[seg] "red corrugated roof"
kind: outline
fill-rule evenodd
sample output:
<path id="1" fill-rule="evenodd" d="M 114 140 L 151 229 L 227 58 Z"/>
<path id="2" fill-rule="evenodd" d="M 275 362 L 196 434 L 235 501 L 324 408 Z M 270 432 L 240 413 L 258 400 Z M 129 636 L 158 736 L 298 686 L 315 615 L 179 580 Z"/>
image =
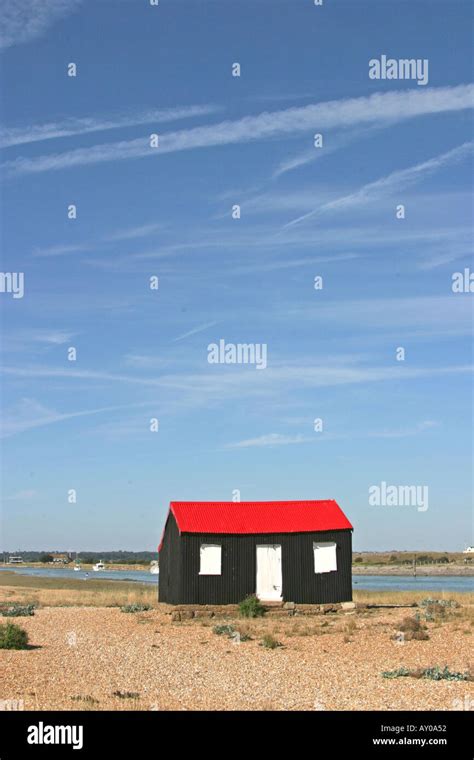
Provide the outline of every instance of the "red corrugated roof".
<path id="1" fill-rule="evenodd" d="M 229 502 L 170 502 L 170 510 L 175 518 L 180 533 L 241 534 L 259 534 L 313 532 L 331 530 L 352 529 L 352 526 L 335 500 L 312 500 L 308 501 Z"/>

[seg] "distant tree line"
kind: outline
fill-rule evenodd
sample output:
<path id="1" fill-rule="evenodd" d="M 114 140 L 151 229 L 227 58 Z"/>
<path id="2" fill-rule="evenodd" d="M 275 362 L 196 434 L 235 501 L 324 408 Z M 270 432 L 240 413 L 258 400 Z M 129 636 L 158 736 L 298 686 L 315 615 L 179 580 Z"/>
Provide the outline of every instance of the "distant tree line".
<path id="1" fill-rule="evenodd" d="M 71 558 L 79 560 L 85 564 L 94 564 L 100 560 L 107 562 L 113 562 L 119 564 L 148 564 L 153 560 L 158 560 L 158 553 L 149 551 L 135 552 L 123 550 L 111 551 L 94 552 L 90 551 L 78 552 L 70 552 Z M 21 556 L 25 562 L 51 562 L 53 558 L 51 552 L 47 551 L 14 551 L 3 553 L 7 560 L 9 555 Z M 62 551 L 58 553 L 68 553 Z"/>
<path id="2" fill-rule="evenodd" d="M 359 555 L 354 558 L 354 563 L 361 563 L 377 565 L 381 564 L 394 563 L 408 565 L 412 565 L 415 558 L 417 564 L 434 564 L 456 562 L 456 558 L 451 558 L 447 555 L 433 557 L 433 556 L 426 554 L 417 554 L 410 557 L 405 557 L 393 554 L 388 558 L 373 556 L 369 558 L 365 558 Z"/>

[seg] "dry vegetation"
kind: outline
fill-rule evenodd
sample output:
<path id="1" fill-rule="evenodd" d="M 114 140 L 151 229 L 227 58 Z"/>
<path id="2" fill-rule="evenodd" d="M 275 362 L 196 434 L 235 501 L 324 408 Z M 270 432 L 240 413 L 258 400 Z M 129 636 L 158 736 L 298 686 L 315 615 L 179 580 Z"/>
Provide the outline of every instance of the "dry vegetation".
<path id="1" fill-rule="evenodd" d="M 418 603 L 430 595 L 428 591 L 376 591 L 354 590 L 354 601 L 367 604 L 393 604 L 408 605 Z M 431 594 L 442 600 L 453 600 L 461 604 L 474 601 L 474 593 L 471 594 L 462 592 L 438 591 Z"/>
<path id="2" fill-rule="evenodd" d="M 465 559 L 469 559 L 469 555 L 467 555 L 462 552 L 453 552 L 419 551 L 415 552 L 411 551 L 398 551 L 397 550 L 384 552 L 353 552 L 353 562 L 357 563 L 361 562 L 369 564 L 379 564 L 390 563 L 397 564 L 411 562 L 415 556 L 418 562 L 423 562 L 431 560 L 435 562 L 448 560 L 450 562 L 464 562 Z"/>
<path id="3" fill-rule="evenodd" d="M 36 577 L 3 572 L 0 576 L 0 601 L 16 601 L 26 604 L 31 602 L 43 606 L 75 606 L 118 607 L 128 604 L 138 603 L 157 607 L 157 590 L 154 585 L 123 581 L 114 581 L 90 579 L 86 581 L 72 579 Z M 405 605 L 416 604 L 429 595 L 426 591 L 374 591 L 354 590 L 354 601 L 367 604 L 398 604 Z M 469 599 L 474 601 L 474 594 L 450 592 L 436 592 L 436 596 L 441 599 L 451 599 L 464 604 Z"/>
<path id="4" fill-rule="evenodd" d="M 157 604 L 157 591 L 155 585 L 129 582 L 88 579 L 87 581 L 61 578 L 41 578 L 11 573 L 3 573 L 0 577 L 0 601 L 28 603 L 33 603 L 38 606 L 79 606 L 118 607 L 134 603 L 148 604 L 152 606 Z"/>
<path id="5" fill-rule="evenodd" d="M 378 575 L 396 575 L 403 576 L 413 574 L 413 561 L 416 560 L 416 571 L 419 576 L 433 575 L 440 576 L 474 576 L 474 563 L 471 555 L 466 555 L 460 552 L 455 553 L 431 552 L 357 552 L 353 553 L 352 571 L 355 576 L 363 574 Z"/>

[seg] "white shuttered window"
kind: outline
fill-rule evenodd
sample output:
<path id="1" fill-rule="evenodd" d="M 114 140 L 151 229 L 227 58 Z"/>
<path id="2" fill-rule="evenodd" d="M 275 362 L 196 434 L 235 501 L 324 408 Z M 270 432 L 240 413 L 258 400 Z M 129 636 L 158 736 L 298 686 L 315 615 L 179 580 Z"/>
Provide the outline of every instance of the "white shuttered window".
<path id="1" fill-rule="evenodd" d="M 199 575 L 221 575 L 221 545 L 201 544 L 200 549 L 200 566 Z"/>
<path id="2" fill-rule="evenodd" d="M 314 564 L 314 569 L 315 573 L 325 573 L 337 570 L 336 543 L 332 542 L 322 543 L 317 543 L 313 542 Z"/>

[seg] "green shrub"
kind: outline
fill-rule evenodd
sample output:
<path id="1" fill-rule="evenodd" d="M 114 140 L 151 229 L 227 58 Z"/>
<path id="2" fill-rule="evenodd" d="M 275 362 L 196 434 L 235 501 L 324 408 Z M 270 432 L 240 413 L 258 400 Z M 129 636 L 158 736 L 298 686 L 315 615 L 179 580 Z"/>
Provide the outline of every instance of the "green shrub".
<path id="1" fill-rule="evenodd" d="M 135 603 L 125 605 L 120 608 L 122 612 L 127 613 L 134 613 L 147 611 L 151 609 L 150 605 L 147 604 Z"/>
<path id="2" fill-rule="evenodd" d="M 444 669 L 442 669 L 438 666 L 432 668 L 428 668 L 423 671 L 423 677 L 428 679 L 437 681 L 441 680 L 456 681 L 464 681 L 469 679 L 466 673 L 454 672 L 450 671 L 446 665 Z"/>
<path id="3" fill-rule="evenodd" d="M 265 610 L 263 606 L 258 599 L 256 595 L 250 595 L 245 598 L 239 605 L 239 611 L 241 616 L 249 618 L 254 618 L 264 616 Z"/>
<path id="4" fill-rule="evenodd" d="M 433 599 L 429 597 L 418 603 L 424 612 L 424 619 L 427 621 L 437 621 L 441 618 L 446 619 L 447 613 L 460 606 L 455 600 Z"/>
<path id="5" fill-rule="evenodd" d="M 439 666 L 435 666 L 430 668 L 410 670 L 406 668 L 402 667 L 396 670 L 382 672 L 382 677 L 391 679 L 401 677 L 409 677 L 420 678 L 438 681 L 442 680 L 455 681 L 465 681 L 470 680 L 469 673 L 452 672 L 446 665 L 443 670 Z"/>
<path id="6" fill-rule="evenodd" d="M 264 648 L 274 649 L 282 646 L 283 645 L 270 634 L 266 634 L 263 638 L 261 644 Z"/>
<path id="7" fill-rule="evenodd" d="M 15 649 L 17 650 L 26 649 L 28 644 L 28 635 L 26 631 L 13 623 L 8 623 L 4 624 L 0 624 L 0 649 Z"/>
<path id="8" fill-rule="evenodd" d="M 218 635 L 226 635 L 230 637 L 231 636 L 235 633 L 235 630 L 233 626 L 228 624 L 224 624 L 222 625 L 218 625 L 213 628 L 213 632 Z"/>
<path id="9" fill-rule="evenodd" d="M 227 624 L 218 625 L 213 628 L 213 632 L 218 635 L 225 635 L 236 642 L 245 642 L 251 640 L 251 638 L 248 634 L 242 633 L 231 625 Z"/>
<path id="10" fill-rule="evenodd" d="M 402 677 L 407 677 L 412 675 L 411 671 L 403 667 L 397 669 L 392 671 L 386 671 L 382 672 L 382 677 L 386 678 L 391 679 Z"/>
<path id="11" fill-rule="evenodd" d="M 0 606 L 0 614 L 6 617 L 31 616 L 35 615 L 35 605 L 33 604 L 22 605 L 15 603 L 6 607 Z"/>
<path id="12" fill-rule="evenodd" d="M 450 608 L 456 608 L 460 606 L 455 600 L 435 599 L 429 597 L 424 599 L 419 602 L 418 606 L 423 607 L 430 607 L 435 605 L 439 607 Z"/>

